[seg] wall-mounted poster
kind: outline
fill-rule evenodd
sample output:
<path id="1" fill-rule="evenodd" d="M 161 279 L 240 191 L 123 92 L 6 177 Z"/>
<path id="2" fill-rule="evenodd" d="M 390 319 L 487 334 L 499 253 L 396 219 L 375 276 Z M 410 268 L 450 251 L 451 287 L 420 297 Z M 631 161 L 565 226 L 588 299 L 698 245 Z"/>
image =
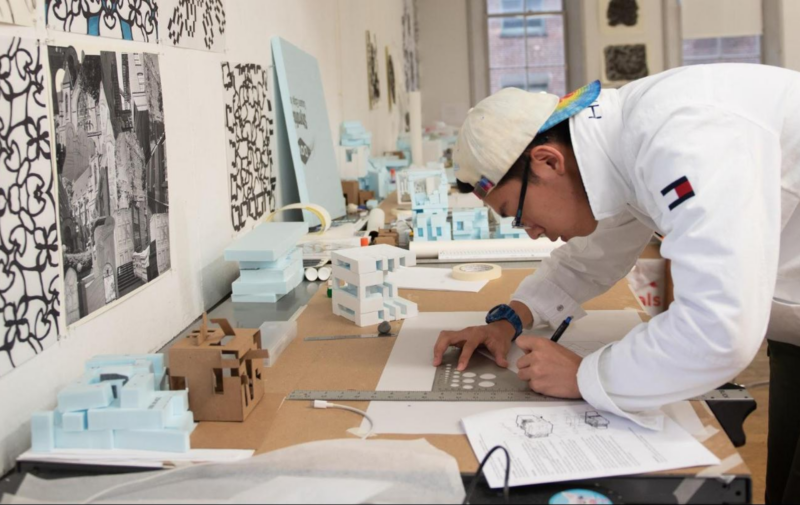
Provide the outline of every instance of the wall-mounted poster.
<path id="1" fill-rule="evenodd" d="M 385 49 L 386 64 L 387 72 L 387 99 L 390 113 L 392 111 L 393 107 L 396 103 L 396 78 L 393 60 L 388 45 Z"/>
<path id="2" fill-rule="evenodd" d="M 380 83 L 378 69 L 377 36 L 371 37 L 370 32 L 366 30 L 366 43 L 367 65 L 368 93 L 370 109 L 374 109 L 380 99 Z"/>
<path id="3" fill-rule="evenodd" d="M 319 65 L 316 58 L 281 38 L 275 36 L 271 42 L 275 74 L 276 128 L 277 143 L 284 152 L 290 152 L 291 156 L 279 156 L 280 172 L 283 204 L 299 203 L 315 203 L 325 208 L 333 219 L 344 216 L 346 211 L 337 164 L 337 158 L 332 136 Z M 304 212 L 304 219 L 311 226 L 319 225 L 319 221 L 312 213 Z"/>
<path id="4" fill-rule="evenodd" d="M 224 0 L 160 0 L 159 10 L 163 28 L 162 42 L 166 44 L 185 48 L 221 52 L 225 50 L 226 11 Z"/>
<path id="5" fill-rule="evenodd" d="M 605 47 L 604 52 L 604 83 L 623 83 L 638 79 L 649 75 L 647 49 L 645 44 L 628 44 L 626 45 L 614 45 Z"/>
<path id="6" fill-rule="evenodd" d="M 601 33 L 608 35 L 641 34 L 644 33 L 644 10 L 637 0 L 600 0 L 598 7 L 598 17 Z"/>
<path id="7" fill-rule="evenodd" d="M 0 376 L 34 357 L 56 341 L 59 333 L 60 294 L 61 290 L 56 220 L 55 185 L 52 174 L 49 120 L 47 114 L 43 63 L 37 41 L 17 38 L 0 37 L 0 336 Z"/>
<path id="8" fill-rule="evenodd" d="M 233 64 L 225 62 L 222 67 L 225 109 L 226 143 L 230 197 L 231 219 L 234 230 L 241 231 L 249 220 L 256 221 L 267 213 L 275 210 L 275 191 L 277 179 L 273 173 L 273 151 L 272 140 L 274 132 L 272 105 L 267 92 L 267 73 L 259 64 Z"/>
<path id="9" fill-rule="evenodd" d="M 35 6 L 32 0 L 0 0 L 0 23 L 27 26 L 33 26 L 35 14 Z"/>
<path id="10" fill-rule="evenodd" d="M 404 72 L 406 91 L 409 92 L 419 90 L 419 69 L 417 49 L 418 29 L 416 14 L 416 9 L 413 0 L 404 0 L 402 21 L 404 64 Z"/>
<path id="11" fill-rule="evenodd" d="M 159 38 L 158 7 L 156 0 L 45 0 L 45 20 L 48 28 L 66 32 L 136 41 L 157 43 Z"/>
<path id="12" fill-rule="evenodd" d="M 49 46 L 49 57 L 56 146 L 55 166 L 58 179 L 59 205 L 59 225 L 61 233 L 67 324 L 71 324 L 137 290 L 170 269 L 168 174 L 162 91 L 158 55 L 144 53 L 80 52 L 73 47 Z"/>

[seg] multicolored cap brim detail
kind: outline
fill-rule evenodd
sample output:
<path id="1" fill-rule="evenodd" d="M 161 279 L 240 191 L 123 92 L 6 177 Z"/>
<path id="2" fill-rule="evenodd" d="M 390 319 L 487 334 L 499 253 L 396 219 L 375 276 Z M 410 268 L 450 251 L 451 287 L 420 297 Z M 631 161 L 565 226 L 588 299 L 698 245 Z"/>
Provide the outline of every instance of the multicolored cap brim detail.
<path id="1" fill-rule="evenodd" d="M 491 191 L 495 185 L 494 183 L 490 181 L 484 176 L 479 181 L 474 188 L 474 193 L 479 199 L 483 200 L 487 195 Z"/>
<path id="2" fill-rule="evenodd" d="M 547 130 L 582 111 L 596 101 L 601 91 L 601 85 L 599 80 L 597 80 L 577 90 L 576 90 L 561 98 L 555 110 L 540 129 L 540 133 Z"/>

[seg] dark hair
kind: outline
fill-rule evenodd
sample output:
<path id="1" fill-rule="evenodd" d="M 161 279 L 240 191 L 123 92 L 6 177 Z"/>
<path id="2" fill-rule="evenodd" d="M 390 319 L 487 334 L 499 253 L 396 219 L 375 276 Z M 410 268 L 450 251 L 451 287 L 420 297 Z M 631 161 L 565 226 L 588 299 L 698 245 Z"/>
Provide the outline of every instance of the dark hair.
<path id="1" fill-rule="evenodd" d="M 539 133 L 525 149 L 516 161 L 512 164 L 511 168 L 499 182 L 497 186 L 509 180 L 516 179 L 521 179 L 524 171 L 529 169 L 530 161 L 530 151 L 535 147 L 547 144 L 560 144 L 565 147 L 572 148 L 571 135 L 569 125 L 569 121 L 566 120 L 561 122 L 544 132 Z M 470 193 L 474 191 L 474 186 L 457 179 L 457 186 L 460 193 Z M 531 173 L 531 181 L 536 180 Z"/>

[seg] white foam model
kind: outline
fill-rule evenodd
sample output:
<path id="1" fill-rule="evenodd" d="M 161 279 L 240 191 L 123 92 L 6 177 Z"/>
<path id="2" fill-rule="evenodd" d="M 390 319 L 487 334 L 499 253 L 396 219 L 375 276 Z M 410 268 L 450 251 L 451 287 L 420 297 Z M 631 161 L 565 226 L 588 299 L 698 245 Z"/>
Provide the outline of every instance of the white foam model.
<path id="1" fill-rule="evenodd" d="M 414 253 L 392 246 L 382 244 L 374 246 L 340 250 L 332 253 L 333 274 L 332 272 L 333 285 L 332 298 L 334 314 L 347 318 L 359 326 L 376 325 L 383 321 L 393 321 L 416 316 L 419 312 L 416 304 L 399 297 L 397 288 L 394 284 L 386 282 L 385 273 L 394 271 L 400 267 L 410 267 L 416 264 Z"/>

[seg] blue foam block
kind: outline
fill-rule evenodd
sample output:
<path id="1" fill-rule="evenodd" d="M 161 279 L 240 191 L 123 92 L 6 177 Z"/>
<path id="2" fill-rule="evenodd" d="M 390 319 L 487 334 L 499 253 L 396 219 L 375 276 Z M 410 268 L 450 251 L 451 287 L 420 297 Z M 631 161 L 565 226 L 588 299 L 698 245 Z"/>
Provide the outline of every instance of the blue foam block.
<path id="1" fill-rule="evenodd" d="M 303 278 L 304 272 L 300 263 L 296 270 L 288 277 L 286 281 L 274 282 L 249 282 L 240 278 L 232 284 L 232 292 L 236 295 L 247 295 L 270 294 L 284 295 L 299 285 Z"/>
<path id="2" fill-rule="evenodd" d="M 133 376 L 122 388 L 119 397 L 120 403 L 120 407 L 124 409 L 139 409 L 146 408 L 153 400 L 155 392 L 155 376 L 151 373 L 146 374 L 141 374 Z"/>
<path id="3" fill-rule="evenodd" d="M 243 295 L 231 294 L 231 300 L 235 303 L 275 303 L 279 300 L 286 295 L 280 294 L 269 294 L 247 295 Z"/>
<path id="4" fill-rule="evenodd" d="M 88 414 L 88 429 L 92 431 L 113 430 L 156 429 L 163 429 L 170 413 L 169 406 L 170 399 L 165 397 L 154 397 L 148 406 L 140 409 L 120 408 L 119 400 L 115 401 L 110 407 L 101 409 L 89 409 Z"/>
<path id="5" fill-rule="evenodd" d="M 36 412 L 31 415 L 31 428 L 32 450 L 36 452 L 52 452 L 55 447 L 55 413 L 52 411 Z"/>
<path id="6" fill-rule="evenodd" d="M 182 430 L 176 429 L 152 430 L 128 430 L 116 431 L 114 435 L 115 439 L 115 447 L 119 449 L 144 450 L 152 451 L 180 453 L 189 451 L 191 447 L 190 442 L 190 436 L 196 425 L 192 424 L 190 428 Z"/>
<path id="7" fill-rule="evenodd" d="M 55 447 L 61 449 L 114 449 L 114 436 L 112 430 L 97 431 L 67 432 L 60 428 L 55 428 Z"/>
<path id="8" fill-rule="evenodd" d="M 62 413 L 66 412 L 81 411 L 96 408 L 101 408 L 109 406 L 113 400 L 113 393 L 111 385 L 107 382 L 103 382 L 94 384 L 88 384 L 77 382 L 68 386 L 57 394 L 58 402 L 58 408 Z"/>
<path id="9" fill-rule="evenodd" d="M 288 281 L 298 270 L 302 270 L 303 265 L 302 260 L 302 256 L 294 262 L 290 264 L 283 270 L 273 269 L 240 270 L 240 275 L 239 279 L 243 282 L 248 283 L 278 283 Z"/>
<path id="10" fill-rule="evenodd" d="M 255 270 L 284 270 L 297 261 L 302 261 L 302 249 L 296 248 L 282 258 L 276 261 L 254 262 L 239 262 L 240 271 Z"/>
<path id="11" fill-rule="evenodd" d="M 78 411 L 76 412 L 70 412 L 64 413 L 61 417 L 61 428 L 67 432 L 75 432 L 86 431 L 87 427 L 87 411 Z"/>
<path id="12" fill-rule="evenodd" d="M 103 355 L 95 356 L 86 363 L 85 367 L 86 371 L 105 367 L 122 366 L 137 366 L 137 361 L 149 361 L 152 365 L 152 373 L 164 372 L 165 368 L 164 354 L 145 354 L 143 355 Z"/>
<path id="13" fill-rule="evenodd" d="M 185 411 L 178 415 L 169 416 L 165 426 L 168 429 L 189 430 L 194 423 L 194 419 L 192 411 Z"/>
<path id="14" fill-rule="evenodd" d="M 224 252 L 225 261 L 254 262 L 277 261 L 288 254 L 295 248 L 297 243 L 308 231 L 308 225 L 303 222 L 268 222 L 259 225 L 226 248 Z"/>
<path id="15" fill-rule="evenodd" d="M 175 416 L 181 415 L 189 410 L 188 390 L 180 390 L 176 391 L 162 391 L 154 393 L 155 396 L 165 397 L 169 399 L 169 409 L 170 415 Z"/>

